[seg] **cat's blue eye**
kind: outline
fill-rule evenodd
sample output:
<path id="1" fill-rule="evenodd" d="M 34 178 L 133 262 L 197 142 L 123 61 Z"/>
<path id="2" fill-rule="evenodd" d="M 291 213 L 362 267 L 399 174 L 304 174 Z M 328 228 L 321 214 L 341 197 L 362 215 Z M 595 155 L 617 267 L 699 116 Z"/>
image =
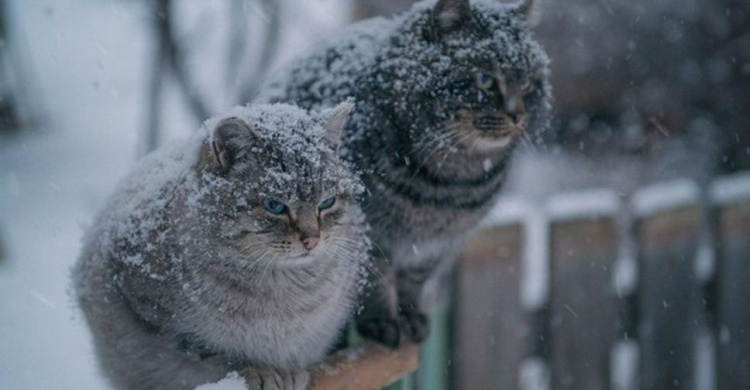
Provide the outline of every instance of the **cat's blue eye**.
<path id="1" fill-rule="evenodd" d="M 486 73 L 481 72 L 476 74 L 475 78 L 477 86 L 482 89 L 487 90 L 488 90 L 493 87 L 495 80 L 493 76 Z"/>
<path id="2" fill-rule="evenodd" d="M 286 210 L 286 206 L 282 203 L 273 199 L 266 199 L 263 203 L 264 207 L 270 212 L 274 214 L 281 214 Z"/>
<path id="3" fill-rule="evenodd" d="M 319 203 L 318 208 L 321 211 L 331 208 L 334 204 L 336 199 L 334 198 L 336 197 L 330 197 L 326 199 Z"/>

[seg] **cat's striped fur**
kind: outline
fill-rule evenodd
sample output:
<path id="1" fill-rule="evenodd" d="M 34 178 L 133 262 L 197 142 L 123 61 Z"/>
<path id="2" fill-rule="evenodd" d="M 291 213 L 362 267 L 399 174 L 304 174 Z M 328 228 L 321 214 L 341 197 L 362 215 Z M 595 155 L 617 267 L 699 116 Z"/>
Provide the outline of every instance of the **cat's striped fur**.
<path id="1" fill-rule="evenodd" d="M 358 105 L 345 130 L 342 154 L 357 165 L 368 191 L 362 207 L 370 224 L 376 270 L 371 277 L 373 283 L 357 322 L 362 334 L 395 347 L 406 339 L 421 341 L 427 334 L 427 321 L 420 304 L 423 284 L 459 250 L 467 235 L 483 216 L 503 184 L 512 151 L 517 144 L 538 135 L 547 125 L 549 114 L 548 58 L 531 36 L 525 19 L 530 1 L 512 7 L 494 1 L 469 4 L 469 0 L 442 0 L 417 4 L 411 11 L 393 19 L 374 19 L 357 24 L 299 60 L 262 90 L 259 100 L 292 102 L 307 108 L 325 107 L 352 96 Z"/>

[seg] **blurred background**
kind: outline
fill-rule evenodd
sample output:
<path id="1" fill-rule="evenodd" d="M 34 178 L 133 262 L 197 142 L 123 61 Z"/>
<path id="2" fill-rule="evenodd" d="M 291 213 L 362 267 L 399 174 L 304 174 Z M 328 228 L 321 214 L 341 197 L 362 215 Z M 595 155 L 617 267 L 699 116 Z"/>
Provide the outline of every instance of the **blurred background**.
<path id="1" fill-rule="evenodd" d="M 536 34 L 552 59 L 555 120 L 542 141 L 519 151 L 502 198 L 466 250 L 445 297 L 436 306 L 434 333 L 424 348 L 421 371 L 398 386 L 405 388 L 510 389 L 750 389 L 750 271 L 750 128 L 746 124 L 750 107 L 750 2 L 739 0 L 539 0 Z M 402 12 L 412 5 L 408 0 L 153 0 L 1 0 L 0 9 L 0 351 L 0 389 L 97 389 L 107 387 L 97 370 L 85 324 L 69 298 L 69 270 L 79 253 L 81 236 L 105 198 L 138 158 L 154 148 L 197 132 L 203 120 L 234 105 L 249 101 L 265 77 L 318 41 L 359 19 Z"/>

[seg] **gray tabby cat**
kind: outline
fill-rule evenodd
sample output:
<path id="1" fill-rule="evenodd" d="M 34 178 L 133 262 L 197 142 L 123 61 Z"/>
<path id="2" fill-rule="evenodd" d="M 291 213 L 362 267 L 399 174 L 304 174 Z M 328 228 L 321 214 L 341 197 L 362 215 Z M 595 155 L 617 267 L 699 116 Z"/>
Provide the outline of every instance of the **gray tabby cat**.
<path id="1" fill-rule="evenodd" d="M 287 101 L 309 108 L 327 107 L 350 96 L 356 99 L 357 107 L 344 131 L 343 156 L 357 165 L 368 192 L 363 204 L 371 230 L 377 272 L 369 276 L 372 282 L 357 320 L 360 333 L 394 347 L 408 340 L 421 342 L 429 332 L 422 299 L 425 282 L 432 279 L 454 258 L 471 230 L 485 214 L 502 185 L 512 151 L 522 138 L 537 137 L 549 121 L 548 59 L 531 35 L 526 20 L 532 6 L 529 0 L 513 6 L 494 1 L 472 4 L 467 0 L 441 0 L 436 3 L 419 3 L 410 11 L 393 19 L 374 19 L 359 23 L 302 59 L 261 91 L 259 101 Z"/>
<path id="2" fill-rule="evenodd" d="M 309 378 L 305 368 L 324 357 L 336 340 L 338 331 L 354 310 L 359 274 L 369 248 L 363 214 L 354 201 L 363 188 L 336 152 L 342 128 L 353 105 L 344 102 L 329 113 L 309 115 L 306 111 L 289 105 L 255 106 L 234 109 L 226 119 L 207 121 L 212 137 L 197 137 L 188 144 L 147 157 L 119 189 L 87 235 L 84 249 L 74 272 L 77 295 L 94 336 L 98 358 L 113 384 L 125 389 L 191 389 L 200 384 L 216 381 L 238 369 L 253 389 L 304 389 Z"/>

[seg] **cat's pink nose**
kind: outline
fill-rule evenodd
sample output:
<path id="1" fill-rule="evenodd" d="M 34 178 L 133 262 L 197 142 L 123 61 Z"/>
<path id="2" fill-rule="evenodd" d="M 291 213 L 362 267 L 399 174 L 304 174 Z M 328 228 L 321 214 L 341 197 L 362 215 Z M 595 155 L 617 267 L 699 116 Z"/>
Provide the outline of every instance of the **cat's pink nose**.
<path id="1" fill-rule="evenodd" d="M 318 241 L 318 237 L 308 237 L 301 240 L 303 245 L 307 250 L 311 250 L 317 245 Z"/>

